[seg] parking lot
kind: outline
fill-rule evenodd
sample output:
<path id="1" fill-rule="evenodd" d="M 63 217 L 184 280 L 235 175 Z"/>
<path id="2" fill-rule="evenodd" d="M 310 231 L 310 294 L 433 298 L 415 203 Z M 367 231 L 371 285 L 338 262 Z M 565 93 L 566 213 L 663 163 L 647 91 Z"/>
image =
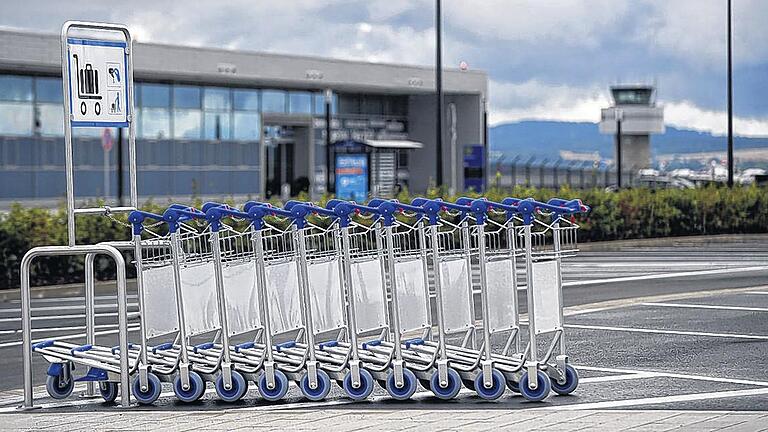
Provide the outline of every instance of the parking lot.
<path id="1" fill-rule="evenodd" d="M 581 376 L 580 386 L 572 396 L 551 396 L 542 403 L 530 403 L 509 391 L 497 402 L 485 402 L 468 390 L 463 390 L 457 399 L 449 402 L 439 401 L 423 388 L 410 402 L 391 401 L 383 390 L 377 389 L 370 402 L 352 403 L 336 388 L 326 402 L 309 402 L 302 399 L 297 389 L 292 389 L 284 402 L 273 404 L 260 400 L 254 388 L 239 404 L 229 405 L 218 401 L 212 388 L 201 402 L 191 406 L 176 402 L 169 387 L 155 406 L 138 408 L 143 411 L 168 412 L 182 410 L 229 412 L 242 410 L 271 412 L 321 409 L 364 413 L 389 411 L 482 410 L 555 409 L 559 411 L 612 410 L 768 411 L 768 373 L 764 367 L 768 351 L 768 238 L 752 239 L 686 240 L 681 243 L 649 243 L 589 247 L 565 266 L 566 331 L 569 355 Z M 12 344 L 19 338 L 10 330 L 5 330 L 0 351 L 10 354 L 3 358 L 5 374 L 17 374 L 6 379 L 0 402 L 0 411 L 13 413 L 20 400 L 20 361 L 10 362 L 20 347 Z M 95 399 L 72 399 L 61 402 L 47 398 L 42 387 L 37 387 L 40 399 L 35 402 L 45 407 L 44 412 L 120 411 Z M 51 319 L 35 326 L 57 325 L 58 332 L 78 332 L 77 317 Z M 59 317 L 63 312 L 40 299 L 36 313 Z M 38 383 L 44 378 L 44 363 L 36 358 L 35 377 Z M 101 330 L 110 332 L 109 316 L 104 315 Z M 3 312 L 12 309 L 14 302 L 8 302 Z"/>

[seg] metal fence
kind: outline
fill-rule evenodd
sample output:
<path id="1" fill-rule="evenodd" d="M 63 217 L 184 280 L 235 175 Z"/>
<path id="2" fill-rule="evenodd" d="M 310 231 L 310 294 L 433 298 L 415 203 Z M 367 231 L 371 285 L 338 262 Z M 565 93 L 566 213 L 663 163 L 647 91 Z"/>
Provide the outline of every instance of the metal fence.
<path id="1" fill-rule="evenodd" d="M 488 183 L 490 187 L 504 187 L 525 186 L 549 188 L 556 189 L 566 185 L 578 189 L 603 188 L 617 185 L 617 178 L 615 169 L 610 166 L 598 165 L 591 161 L 553 161 L 529 159 L 528 161 L 514 161 L 506 163 L 490 163 Z M 638 179 L 637 170 L 623 171 L 622 180 L 622 186 L 633 186 Z"/>

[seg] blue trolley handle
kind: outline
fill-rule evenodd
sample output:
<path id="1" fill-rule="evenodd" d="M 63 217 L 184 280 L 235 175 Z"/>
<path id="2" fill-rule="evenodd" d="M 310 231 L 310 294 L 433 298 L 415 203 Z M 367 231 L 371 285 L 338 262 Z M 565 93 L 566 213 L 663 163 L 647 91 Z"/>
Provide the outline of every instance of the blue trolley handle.
<path id="1" fill-rule="evenodd" d="M 341 207 L 332 209 L 318 206 L 311 202 L 306 202 L 291 200 L 285 203 L 285 209 L 290 211 L 293 215 L 296 222 L 299 228 L 305 227 L 306 223 L 306 216 L 312 213 L 318 214 L 335 219 L 338 219 L 340 227 L 347 227 L 350 222 L 351 209 Z"/>
<path id="2" fill-rule="evenodd" d="M 402 203 L 396 200 L 373 199 L 368 202 L 368 206 L 378 208 L 385 220 L 385 225 L 390 225 L 394 223 L 396 211 L 408 211 L 427 217 L 430 225 L 435 225 L 439 219 L 438 214 L 440 210 L 439 206 L 428 203 L 423 203 L 423 205 L 408 204 Z"/>
<path id="3" fill-rule="evenodd" d="M 488 211 L 495 209 L 505 210 L 507 221 L 511 220 L 516 214 L 520 213 L 519 209 L 517 205 L 512 205 L 510 200 L 507 204 L 491 201 L 485 198 L 478 198 L 474 199 L 472 198 L 462 197 L 456 200 L 457 204 L 470 206 L 471 210 L 474 214 L 479 224 L 480 220 L 484 221 L 487 217 Z"/>
<path id="4" fill-rule="evenodd" d="M 163 220 L 167 222 L 169 226 L 169 230 L 172 234 L 178 231 L 180 223 L 186 220 L 195 219 L 205 219 L 205 213 L 191 207 L 175 204 L 169 207 L 163 214 Z"/>
<path id="5" fill-rule="evenodd" d="M 337 199 L 331 199 L 326 204 L 326 209 L 331 210 L 339 217 L 342 219 L 342 226 L 348 225 L 352 214 L 357 213 L 362 213 L 374 215 L 378 218 L 382 218 L 382 210 L 377 207 L 368 206 L 349 201 L 345 201 Z"/>
<path id="6" fill-rule="evenodd" d="M 538 202 L 532 198 L 528 198 L 519 202 L 518 205 L 520 212 L 523 216 L 524 223 L 528 225 L 533 223 L 534 217 L 534 213 L 538 210 L 546 210 L 553 213 L 553 221 L 565 214 L 573 214 L 581 212 L 583 208 L 589 209 L 577 200 L 573 200 L 573 202 L 564 202 L 567 203 L 572 203 L 567 206 L 555 205 L 563 203 L 563 200 L 549 200 L 556 204 Z M 507 198 L 502 202 L 505 203 L 513 199 Z"/>
<path id="7" fill-rule="evenodd" d="M 138 210 L 134 210 L 128 214 L 128 222 L 132 224 L 133 230 L 133 235 L 141 235 L 142 230 L 144 229 L 143 222 L 148 219 L 159 221 L 164 221 L 163 216 L 149 212 L 142 211 Z"/>

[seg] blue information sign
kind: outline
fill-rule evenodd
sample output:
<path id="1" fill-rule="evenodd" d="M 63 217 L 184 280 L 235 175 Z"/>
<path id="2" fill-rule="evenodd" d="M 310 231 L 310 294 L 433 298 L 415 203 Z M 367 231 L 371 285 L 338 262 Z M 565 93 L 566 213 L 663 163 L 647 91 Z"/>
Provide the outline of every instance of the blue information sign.
<path id="1" fill-rule="evenodd" d="M 357 201 L 358 202 L 366 202 L 368 195 L 368 162 L 367 155 L 363 154 L 336 154 L 335 180 L 336 188 L 336 197 L 340 199 Z"/>

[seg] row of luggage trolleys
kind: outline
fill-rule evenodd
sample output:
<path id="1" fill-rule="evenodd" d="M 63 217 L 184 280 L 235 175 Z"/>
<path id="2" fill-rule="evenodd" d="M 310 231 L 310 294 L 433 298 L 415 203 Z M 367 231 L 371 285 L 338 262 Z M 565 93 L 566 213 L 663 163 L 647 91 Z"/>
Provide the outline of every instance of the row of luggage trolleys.
<path id="1" fill-rule="evenodd" d="M 263 399 L 276 402 L 284 397 L 292 381 L 306 398 L 315 401 L 326 398 L 335 380 L 350 398 L 362 401 L 370 396 L 377 381 L 393 399 L 408 400 L 420 384 L 441 399 L 453 399 L 464 385 L 483 399 L 495 400 L 508 388 L 531 401 L 541 401 L 551 393 L 570 394 L 578 384 L 578 373 L 568 362 L 563 331 L 561 259 L 577 252 L 575 214 L 590 210 L 578 200 L 506 199 L 500 203 L 464 197 L 454 202 L 418 198 L 409 204 L 375 198 L 365 205 L 332 199 L 325 207 L 303 202 L 289 202 L 282 208 L 252 201 L 239 208 L 208 202 L 201 210 L 174 204 L 161 215 L 134 210 L 128 217 L 132 227 L 140 313 L 140 341 L 128 347 L 131 393 L 140 404 L 153 404 L 161 394 L 162 382 L 170 382 L 177 399 L 188 403 L 202 398 L 210 381 L 220 399 L 231 403 L 242 398 L 253 381 Z M 118 347 L 79 345 L 50 338 L 31 347 L 48 361 L 47 391 L 56 399 L 69 397 L 76 381 L 96 381 L 105 401 L 117 398 L 121 355 Z M 527 332 L 522 333 L 518 303 L 518 264 L 524 265 L 527 296 Z M 84 366 L 88 372 L 80 378 L 73 377 L 74 366 Z"/>

